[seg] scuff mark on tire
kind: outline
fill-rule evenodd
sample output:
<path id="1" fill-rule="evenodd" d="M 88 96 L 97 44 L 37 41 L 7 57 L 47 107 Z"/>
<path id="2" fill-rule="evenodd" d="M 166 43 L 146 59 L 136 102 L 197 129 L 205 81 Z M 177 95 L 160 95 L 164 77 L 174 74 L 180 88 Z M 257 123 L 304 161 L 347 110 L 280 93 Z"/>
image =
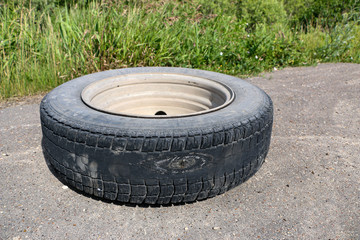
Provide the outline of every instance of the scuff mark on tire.
<path id="1" fill-rule="evenodd" d="M 206 164 L 211 166 L 213 162 L 213 158 L 211 155 L 199 153 L 190 153 L 188 154 L 182 154 L 170 156 L 158 160 L 154 159 L 149 159 L 140 163 L 142 165 L 153 171 L 158 172 L 162 174 L 169 173 L 186 173 L 195 171 L 202 168 Z M 154 164 L 150 164 L 151 161 Z"/>

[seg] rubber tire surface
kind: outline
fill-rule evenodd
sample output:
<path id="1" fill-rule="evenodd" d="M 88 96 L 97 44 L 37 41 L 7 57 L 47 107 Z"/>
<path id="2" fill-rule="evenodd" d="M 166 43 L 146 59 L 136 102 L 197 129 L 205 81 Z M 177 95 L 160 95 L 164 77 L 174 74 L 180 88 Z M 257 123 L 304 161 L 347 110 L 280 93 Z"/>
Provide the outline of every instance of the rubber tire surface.
<path id="1" fill-rule="evenodd" d="M 66 180 L 68 184 L 82 192 L 102 198 L 128 203 L 143 204 L 165 204 L 196 201 L 216 196 L 242 183 L 254 174 L 263 163 L 269 148 L 273 118 L 273 106 L 270 97 L 260 89 L 238 78 L 208 71 L 180 68 L 148 67 L 150 68 L 132 68 L 106 71 L 88 75 L 70 81 L 56 88 L 43 98 L 40 107 L 40 113 L 43 136 L 42 141 L 43 152 L 46 159 Z M 235 92 L 235 99 L 231 104 L 220 110 L 195 116 L 161 119 L 152 119 L 118 116 L 94 110 L 83 103 L 80 95 L 84 87 L 91 83 L 102 79 L 124 74 L 149 73 L 155 72 L 185 74 L 214 80 L 229 86 Z"/>

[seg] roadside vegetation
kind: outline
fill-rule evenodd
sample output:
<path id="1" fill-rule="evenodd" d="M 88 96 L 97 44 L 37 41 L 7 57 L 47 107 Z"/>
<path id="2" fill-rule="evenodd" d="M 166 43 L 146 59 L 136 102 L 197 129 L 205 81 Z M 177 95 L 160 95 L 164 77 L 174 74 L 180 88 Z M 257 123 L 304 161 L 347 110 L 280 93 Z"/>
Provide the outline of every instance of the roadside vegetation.
<path id="1" fill-rule="evenodd" d="M 302 66 L 311 65 L 321 62 L 345 62 L 360 63 L 360 0 L 177 0 L 104 0 L 100 1 L 72 0 L 0 0 L 0 99 L 33 94 L 51 89 L 64 82 L 82 75 L 109 69 L 144 66 L 171 66 L 204 69 L 239 76 L 251 75 L 288 66 Z"/>

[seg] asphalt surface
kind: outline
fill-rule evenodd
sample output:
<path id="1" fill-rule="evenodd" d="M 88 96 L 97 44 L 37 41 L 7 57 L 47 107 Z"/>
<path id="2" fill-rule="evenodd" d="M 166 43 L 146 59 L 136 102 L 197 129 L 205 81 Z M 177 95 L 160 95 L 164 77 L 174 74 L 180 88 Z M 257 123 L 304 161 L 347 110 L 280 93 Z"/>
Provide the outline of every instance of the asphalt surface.
<path id="1" fill-rule="evenodd" d="M 360 239 L 360 65 L 352 64 L 321 64 L 315 67 L 288 68 L 248 80 L 266 91 L 273 98 L 275 113 L 274 126 L 271 147 L 266 161 L 260 170 L 248 181 L 224 194 L 211 199 L 190 204 L 167 207 L 136 207 L 105 202 L 87 197 L 65 187 L 50 171 L 43 157 L 40 144 L 41 134 L 39 115 L 39 102 L 6 107 L 0 110 L 0 239 Z"/>

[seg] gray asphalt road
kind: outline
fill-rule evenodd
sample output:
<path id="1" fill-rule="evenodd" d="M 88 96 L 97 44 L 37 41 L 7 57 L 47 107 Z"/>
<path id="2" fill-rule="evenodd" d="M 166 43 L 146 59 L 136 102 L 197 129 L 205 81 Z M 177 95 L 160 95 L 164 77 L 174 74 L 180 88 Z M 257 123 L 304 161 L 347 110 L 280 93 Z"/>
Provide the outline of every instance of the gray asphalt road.
<path id="1" fill-rule="evenodd" d="M 248 80 L 262 88 L 273 98 L 275 109 L 275 120 L 271 148 L 265 163 L 258 173 L 247 182 L 224 194 L 208 200 L 179 206 L 152 208 L 134 207 L 103 202 L 81 195 L 65 187 L 49 170 L 42 155 L 40 144 L 41 136 L 39 117 L 39 104 L 11 106 L 0 110 L 0 239 L 360 239 L 360 65 L 350 64 L 322 64 L 316 67 L 290 68 Z"/>

